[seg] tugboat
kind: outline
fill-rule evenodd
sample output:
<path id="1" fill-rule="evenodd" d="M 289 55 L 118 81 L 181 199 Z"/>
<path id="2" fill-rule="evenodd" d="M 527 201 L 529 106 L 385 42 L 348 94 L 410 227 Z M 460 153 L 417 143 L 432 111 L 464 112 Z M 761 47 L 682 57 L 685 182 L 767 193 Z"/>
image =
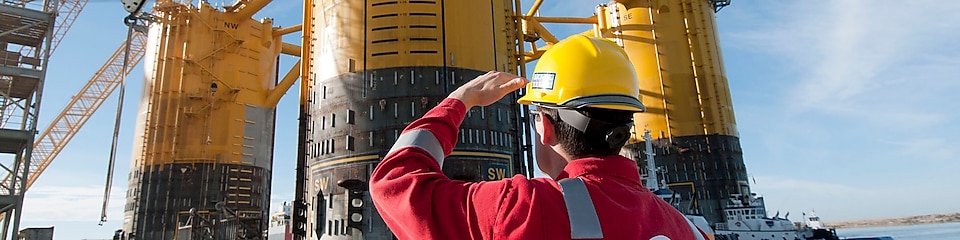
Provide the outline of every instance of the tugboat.
<path id="1" fill-rule="evenodd" d="M 656 166 L 654 159 L 655 154 L 652 147 L 652 138 L 650 134 L 650 130 L 645 130 L 643 137 L 645 141 L 645 151 L 647 175 L 645 179 L 644 186 L 657 196 L 665 201 L 679 211 L 692 223 L 708 235 L 709 239 L 715 239 L 715 234 L 709 223 L 702 215 L 688 214 L 681 210 L 679 198 L 673 191 L 669 189 L 665 181 L 659 180 L 657 173 L 659 172 Z"/>
<path id="2" fill-rule="evenodd" d="M 730 203 L 724 208 L 725 222 L 716 224 L 716 231 L 717 239 L 732 240 L 801 240 L 803 239 L 797 227 L 787 218 L 789 214 L 781 218 L 778 213 L 772 217 L 767 216 L 763 198 L 752 194 L 745 196 L 738 194 L 731 194 L 730 199 Z"/>
<path id="3" fill-rule="evenodd" d="M 804 212 L 804 220 L 803 225 L 801 229 L 801 235 L 804 239 L 809 240 L 840 240 L 834 228 L 827 228 L 813 210 L 809 215 Z"/>

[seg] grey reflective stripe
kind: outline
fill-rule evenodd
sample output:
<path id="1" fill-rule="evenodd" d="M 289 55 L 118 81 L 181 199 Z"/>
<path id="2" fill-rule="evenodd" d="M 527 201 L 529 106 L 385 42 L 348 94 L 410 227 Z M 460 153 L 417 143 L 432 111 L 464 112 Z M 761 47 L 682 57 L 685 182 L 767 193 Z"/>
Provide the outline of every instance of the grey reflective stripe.
<path id="1" fill-rule="evenodd" d="M 696 240 L 705 240 L 705 239 L 698 228 L 696 226 L 690 219 L 685 216 L 684 215 L 684 220 L 685 218 L 694 235 Z"/>
<path id="2" fill-rule="evenodd" d="M 578 178 L 568 178 L 558 181 L 568 213 L 571 230 L 571 239 L 599 239 L 604 237 L 594 205 L 587 189 L 582 179 Z"/>
<path id="3" fill-rule="evenodd" d="M 414 130 L 401 134 L 391 149 L 389 150 L 388 155 L 393 152 L 407 147 L 416 147 L 424 150 L 430 154 L 438 163 L 441 167 L 443 166 L 444 152 L 439 140 L 429 131 L 424 129 L 417 130 Z"/>

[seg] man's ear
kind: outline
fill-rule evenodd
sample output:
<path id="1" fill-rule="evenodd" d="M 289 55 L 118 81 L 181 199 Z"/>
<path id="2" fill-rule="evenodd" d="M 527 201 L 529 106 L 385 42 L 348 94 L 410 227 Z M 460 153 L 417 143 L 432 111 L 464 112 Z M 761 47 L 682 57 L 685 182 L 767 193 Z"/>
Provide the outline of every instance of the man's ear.
<path id="1" fill-rule="evenodd" d="M 546 113 L 540 112 L 541 126 L 541 138 L 540 140 L 543 145 L 549 146 L 553 146 L 559 143 L 555 133 L 554 128 L 554 124 L 551 118 L 547 117 Z"/>

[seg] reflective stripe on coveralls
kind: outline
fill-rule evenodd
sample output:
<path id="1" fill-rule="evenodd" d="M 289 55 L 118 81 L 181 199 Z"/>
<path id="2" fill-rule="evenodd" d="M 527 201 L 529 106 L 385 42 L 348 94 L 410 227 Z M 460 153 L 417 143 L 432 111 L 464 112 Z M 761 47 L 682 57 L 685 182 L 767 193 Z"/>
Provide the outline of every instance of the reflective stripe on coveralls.
<path id="1" fill-rule="evenodd" d="M 598 239 L 603 238 L 603 234 L 595 208 L 595 207 L 582 179 L 578 178 L 568 178 L 558 181 L 568 213 L 571 230 L 571 239 Z M 705 240 L 698 228 L 685 215 L 684 218 L 694 235 L 696 240 Z"/>
<path id="2" fill-rule="evenodd" d="M 444 152 L 441 144 L 434 134 L 427 130 L 423 129 L 416 130 L 412 130 L 401 134 L 393 146 L 389 151 L 387 155 L 406 147 L 414 147 L 419 148 L 429 153 L 438 163 L 441 167 L 443 166 Z"/>
<path id="3" fill-rule="evenodd" d="M 603 234 L 593 202 L 585 185 L 582 179 L 578 178 L 569 178 L 558 181 L 563 197 L 568 214 L 571 230 L 571 239 L 598 239 L 603 238 Z"/>
<path id="4" fill-rule="evenodd" d="M 690 219 L 685 216 L 683 217 L 686 219 L 689 226 L 693 232 L 693 233 L 696 238 L 696 240 L 705 240 L 703 236 L 699 230 Z"/>

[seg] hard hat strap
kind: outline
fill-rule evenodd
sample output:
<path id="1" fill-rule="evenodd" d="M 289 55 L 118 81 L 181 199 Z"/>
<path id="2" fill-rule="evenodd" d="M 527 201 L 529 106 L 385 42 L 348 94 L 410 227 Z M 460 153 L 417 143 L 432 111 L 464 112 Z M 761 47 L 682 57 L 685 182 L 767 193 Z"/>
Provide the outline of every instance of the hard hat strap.
<path id="1" fill-rule="evenodd" d="M 633 124 L 633 122 L 618 124 L 592 118 L 589 117 L 574 109 L 567 109 L 557 108 L 558 120 L 564 122 L 578 130 L 588 135 L 598 135 L 604 138 L 611 147 L 621 146 L 629 137 L 629 131 Z"/>

